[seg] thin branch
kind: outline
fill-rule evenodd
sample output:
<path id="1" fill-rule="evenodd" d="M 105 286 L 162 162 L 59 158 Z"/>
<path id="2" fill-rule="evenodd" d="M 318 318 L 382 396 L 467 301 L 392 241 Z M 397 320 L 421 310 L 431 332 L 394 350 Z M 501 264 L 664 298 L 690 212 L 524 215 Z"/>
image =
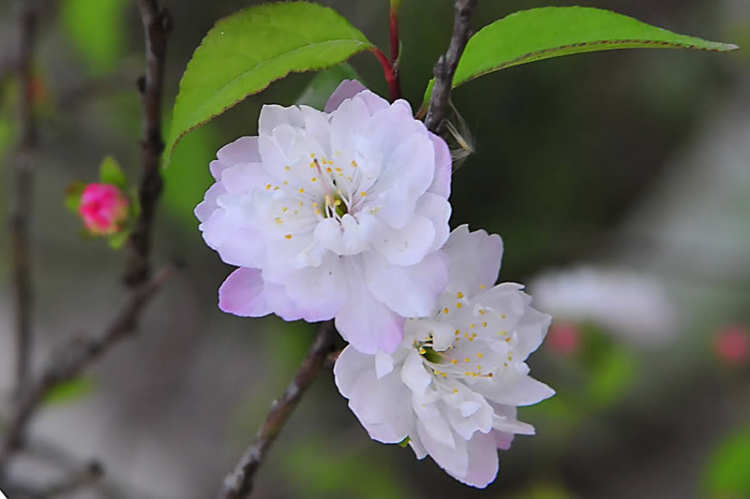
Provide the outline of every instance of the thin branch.
<path id="1" fill-rule="evenodd" d="M 455 15 L 453 33 L 447 52 L 439 58 L 434 68 L 435 82 L 428 112 L 425 121 L 427 128 L 436 133 L 441 132 L 442 124 L 448 110 L 450 94 L 454 76 L 460 59 L 471 35 L 471 18 L 479 0 L 455 0 Z"/>
<path id="2" fill-rule="evenodd" d="M 387 82 L 389 86 L 390 100 L 393 102 L 401 97 L 401 93 L 400 86 L 396 70 L 382 50 L 377 47 L 370 50 L 375 56 L 381 64 Z"/>
<path id="3" fill-rule="evenodd" d="M 161 110 L 167 37 L 171 28 L 171 19 L 166 9 L 160 9 L 157 0 L 138 0 L 146 41 L 145 47 L 147 66 L 146 74 L 138 82 L 138 87 L 141 94 L 144 113 L 143 124 L 143 135 L 141 143 L 142 163 L 143 168 L 139 191 L 141 213 L 129 241 L 130 253 L 125 278 L 126 283 L 130 286 L 136 286 L 149 278 L 150 268 L 151 235 L 157 204 L 163 188 L 163 181 L 160 170 L 160 160 L 164 147 L 161 130 L 162 126 L 162 117 Z"/>
<path id="4" fill-rule="evenodd" d="M 11 257 L 10 261 L 13 268 L 16 343 L 15 396 L 20 398 L 29 380 L 32 343 L 31 316 L 32 301 L 30 251 L 30 221 L 32 201 L 33 165 L 33 157 L 37 141 L 36 121 L 33 110 L 33 58 L 36 45 L 38 18 L 38 12 L 34 1 L 29 0 L 21 3 L 18 15 L 18 53 L 16 63 L 16 72 L 19 84 L 18 109 L 19 141 L 15 159 L 10 224 Z"/>
<path id="5" fill-rule="evenodd" d="M 329 355 L 333 350 L 336 334 L 332 320 L 322 324 L 315 340 L 297 374 L 282 396 L 273 402 L 269 413 L 253 444 L 247 449 L 234 470 L 225 480 L 223 488 L 219 495 L 219 499 L 244 499 L 249 498 L 254 486 L 255 475 L 263 463 L 271 447 L 304 394 L 323 367 Z"/>
<path id="6" fill-rule="evenodd" d="M 174 268 L 169 265 L 148 282 L 132 290 L 126 303 L 99 335 L 88 338 L 76 338 L 71 341 L 53 357 L 39 379 L 26 390 L 18 402 L 7 428 L 0 450 L 0 469 L 2 469 L 12 455 L 21 448 L 29 422 L 50 391 L 62 383 L 75 377 L 109 350 L 136 330 L 140 316 L 145 306 L 174 272 Z"/>
<path id="7" fill-rule="evenodd" d="M 78 492 L 98 482 L 104 476 L 104 470 L 101 464 L 96 461 L 92 461 L 83 468 L 75 471 L 68 476 L 62 478 L 58 481 L 45 485 L 11 483 L 8 488 L 8 493 L 13 495 L 13 497 L 21 497 L 31 499 L 49 499 Z"/>
<path id="8" fill-rule="evenodd" d="M 390 23 L 390 63 L 393 70 L 398 95 L 401 96 L 400 73 L 399 69 L 400 47 L 399 24 L 399 12 L 401 0 L 391 0 L 389 17 Z"/>

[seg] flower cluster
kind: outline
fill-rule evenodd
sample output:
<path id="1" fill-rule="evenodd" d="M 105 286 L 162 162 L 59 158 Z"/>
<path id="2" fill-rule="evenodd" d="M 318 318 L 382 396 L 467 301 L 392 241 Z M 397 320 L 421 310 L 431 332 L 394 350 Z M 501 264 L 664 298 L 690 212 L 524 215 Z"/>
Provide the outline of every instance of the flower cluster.
<path id="1" fill-rule="evenodd" d="M 273 313 L 287 320 L 321 321 L 334 318 L 338 331 L 350 344 L 339 357 L 334 368 L 338 388 L 372 438 L 385 443 L 408 442 L 420 460 L 429 454 L 448 473 L 470 486 L 484 487 L 495 479 L 498 469 L 497 448 L 508 449 L 515 434 L 534 434 L 533 426 L 516 420 L 516 407 L 536 403 L 555 393 L 549 387 L 529 377 L 525 359 L 541 345 L 551 318 L 534 310 L 521 285 L 508 283 L 496 285 L 503 249 L 501 238 L 482 231 L 470 232 L 465 224 L 449 234 L 451 158 L 447 144 L 414 118 L 410 106 L 402 99 L 391 104 L 354 81 L 346 81 L 334 92 L 323 112 L 304 106 L 294 107 L 264 106 L 260 115 L 259 136 L 241 138 L 219 150 L 210 170 L 216 181 L 195 211 L 205 240 L 228 263 L 238 267 L 219 288 L 219 308 L 240 316 L 258 317 Z"/>

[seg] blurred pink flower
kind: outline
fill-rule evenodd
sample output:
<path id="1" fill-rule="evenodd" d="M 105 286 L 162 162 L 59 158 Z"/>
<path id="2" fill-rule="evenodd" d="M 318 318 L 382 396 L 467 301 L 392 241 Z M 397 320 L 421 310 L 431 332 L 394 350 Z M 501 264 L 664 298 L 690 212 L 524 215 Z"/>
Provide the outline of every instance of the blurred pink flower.
<path id="1" fill-rule="evenodd" d="M 559 323 L 553 323 L 549 331 L 547 339 L 547 344 L 557 353 L 564 356 L 572 355 L 578 352 L 581 346 L 581 330 L 577 325 L 567 322 L 561 322 Z"/>
<path id="2" fill-rule="evenodd" d="M 265 105 L 260 112 L 258 137 L 243 137 L 219 150 L 209 168 L 216 181 L 195 211 L 206 243 L 218 252 L 224 262 L 240 267 L 228 277 L 219 290 L 219 308 L 239 316 L 259 317 L 274 313 L 286 320 L 324 321 L 335 317 L 337 331 L 363 353 L 394 352 L 403 340 L 405 317 L 427 317 L 447 282 L 448 268 L 439 250 L 449 236 L 451 157 L 446 143 L 414 118 L 410 105 L 402 99 L 391 104 L 355 81 L 346 81 L 333 93 L 324 112 L 305 106 Z"/>
<path id="3" fill-rule="evenodd" d="M 92 233 L 98 235 L 106 235 L 118 232 L 121 228 L 122 223 L 127 216 L 128 208 L 128 201 L 119 188 L 113 185 L 108 184 L 92 183 L 87 186 L 81 196 L 79 208 L 79 212 L 88 230 Z"/>
<path id="4" fill-rule="evenodd" d="M 747 328 L 740 325 L 727 325 L 720 329 L 717 334 L 714 345 L 716 354 L 723 363 L 730 365 L 738 366 L 745 364 L 750 356 L 750 332 Z"/>

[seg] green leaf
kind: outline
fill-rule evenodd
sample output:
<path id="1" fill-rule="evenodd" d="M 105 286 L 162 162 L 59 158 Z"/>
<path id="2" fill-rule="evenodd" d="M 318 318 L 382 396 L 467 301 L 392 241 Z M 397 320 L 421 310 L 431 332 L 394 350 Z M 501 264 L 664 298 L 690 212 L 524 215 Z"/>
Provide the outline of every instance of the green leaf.
<path id="1" fill-rule="evenodd" d="M 167 163 L 180 137 L 224 112 L 249 96 L 263 90 L 272 82 L 291 73 L 323 69 L 339 64 L 359 52 L 374 48 L 364 35 L 333 9 L 312 3 L 302 2 L 280 2 L 254 6 L 221 20 L 211 29 L 195 52 L 183 76 L 174 109 L 171 129 L 166 149 Z"/>
<path id="2" fill-rule="evenodd" d="M 102 183 L 114 185 L 122 189 L 126 188 L 127 181 L 125 175 L 117 161 L 111 156 L 105 157 L 100 166 L 100 179 Z"/>
<path id="3" fill-rule="evenodd" d="M 707 472 L 705 486 L 708 493 L 706 497 L 725 498 L 735 498 L 750 497 L 750 475 L 748 471 L 748 463 L 750 463 L 750 426 L 729 436 L 721 445 L 712 457 Z"/>
<path id="4" fill-rule="evenodd" d="M 568 55 L 589 52 L 623 49 L 648 48 L 689 49 L 724 52 L 739 49 L 736 45 L 713 42 L 679 34 L 649 25 L 632 18 L 609 11 L 584 7 L 547 7 L 517 12 L 484 27 L 471 38 L 459 63 L 453 82 L 454 88 L 479 76 L 522 64 Z M 424 99 L 425 104 L 429 101 L 434 83 L 433 79 L 429 84 Z"/>
<path id="5" fill-rule="evenodd" d="M 77 214 L 80 204 L 81 197 L 86 187 L 85 183 L 81 181 L 75 181 L 66 189 L 65 194 L 65 204 L 68 209 L 73 212 Z"/>
<path id="6" fill-rule="evenodd" d="M 48 393 L 44 400 L 45 405 L 58 405 L 75 401 L 84 397 L 92 393 L 95 388 L 95 384 L 92 379 L 85 377 L 77 377 L 56 386 Z"/>
<path id="7" fill-rule="evenodd" d="M 94 74 L 103 74 L 115 69 L 120 61 L 124 44 L 125 32 L 124 13 L 129 4 L 126 0 L 67 0 L 62 3 L 61 19 L 75 47 L 90 66 Z"/>
<path id="8" fill-rule="evenodd" d="M 132 231 L 128 229 L 124 229 L 113 234 L 109 235 L 107 239 L 109 244 L 111 248 L 117 250 L 121 248 L 127 241 Z"/>
<path id="9" fill-rule="evenodd" d="M 324 71 L 322 71 L 315 75 L 309 84 L 299 97 L 295 104 L 300 105 L 306 105 L 319 110 L 323 110 L 328 99 L 340 84 L 343 80 L 360 80 L 360 78 L 355 70 L 349 64 L 344 63 Z"/>

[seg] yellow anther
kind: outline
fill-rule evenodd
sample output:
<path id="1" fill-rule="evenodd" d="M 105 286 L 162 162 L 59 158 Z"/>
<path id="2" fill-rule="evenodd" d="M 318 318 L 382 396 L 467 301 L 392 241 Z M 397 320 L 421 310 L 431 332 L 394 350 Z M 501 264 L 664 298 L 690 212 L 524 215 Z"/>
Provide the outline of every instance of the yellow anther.
<path id="1" fill-rule="evenodd" d="M 311 158 L 315 158 L 315 153 L 311 153 L 310 156 Z"/>
<path id="2" fill-rule="evenodd" d="M 343 203 L 342 202 L 340 199 L 336 199 L 334 203 L 334 206 L 339 206 Z"/>
<path id="3" fill-rule="evenodd" d="M 486 285 L 482 284 L 480 285 L 480 289 L 484 290 L 485 288 L 486 290 Z"/>
<path id="4" fill-rule="evenodd" d="M 511 338 L 509 337 L 505 339 L 506 342 L 510 342 L 511 340 Z"/>
<path id="5" fill-rule="evenodd" d="M 365 197 L 367 195 L 366 191 L 361 191 L 361 197 Z"/>
<path id="6" fill-rule="evenodd" d="M 458 308 L 462 308 L 463 306 L 464 305 L 460 302 L 457 302 L 456 307 Z"/>
<path id="7" fill-rule="evenodd" d="M 486 310 L 482 309 L 479 310 L 480 315 L 484 315 L 488 312 Z"/>
<path id="8" fill-rule="evenodd" d="M 287 165 L 287 166 L 284 167 L 286 171 L 290 171 L 291 169 L 291 167 Z"/>
<path id="9" fill-rule="evenodd" d="M 304 194 L 305 190 L 304 188 L 300 188 L 299 190 L 300 194 Z"/>
<path id="10" fill-rule="evenodd" d="M 507 318 L 506 314 L 501 314 L 502 319 L 506 319 Z"/>
<path id="11" fill-rule="evenodd" d="M 465 360 L 466 363 L 468 363 L 472 360 L 468 357 L 466 357 Z"/>
<path id="12" fill-rule="evenodd" d="M 426 349 L 424 348 L 420 348 L 419 353 L 422 355 L 426 354 Z"/>
<path id="13" fill-rule="evenodd" d="M 317 181 L 317 177 L 312 177 L 311 180 L 312 182 L 316 182 Z"/>
<path id="14" fill-rule="evenodd" d="M 459 336 L 461 332 L 460 329 L 456 329 L 455 334 L 457 336 Z"/>
<path id="15" fill-rule="evenodd" d="M 327 167 L 326 170 L 328 173 L 332 173 L 332 169 L 329 167 Z"/>
<path id="16" fill-rule="evenodd" d="M 494 376 L 493 373 L 489 373 L 487 376 L 490 378 L 492 378 Z"/>
<path id="17" fill-rule="evenodd" d="M 457 365 L 458 363 L 459 362 L 455 359 L 452 359 L 451 362 L 453 365 Z"/>
<path id="18" fill-rule="evenodd" d="M 483 327 L 486 328 L 488 324 L 486 321 L 484 322 L 483 323 Z"/>
<path id="19" fill-rule="evenodd" d="M 458 292 L 457 294 L 457 298 L 460 299 L 464 298 L 464 294 L 462 292 Z"/>
<path id="20" fill-rule="evenodd" d="M 352 160 L 351 165 L 356 168 L 358 167 L 358 163 L 354 160 Z"/>
<path id="21" fill-rule="evenodd" d="M 285 213 L 288 211 L 288 207 L 282 207 L 282 212 Z"/>
<path id="22" fill-rule="evenodd" d="M 470 329 L 471 327 L 472 329 L 476 327 L 476 324 L 475 323 L 471 323 L 470 325 Z"/>
<path id="23" fill-rule="evenodd" d="M 272 189 L 275 191 L 279 190 L 279 186 L 276 186 Z"/>
<path id="24" fill-rule="evenodd" d="M 453 392 L 451 393 L 455 394 L 459 392 L 458 391 L 457 389 L 453 389 Z"/>
<path id="25" fill-rule="evenodd" d="M 477 370 L 480 371 L 481 371 L 482 368 L 481 365 L 477 365 Z"/>
<path id="26" fill-rule="evenodd" d="M 280 217 L 276 217 L 275 220 L 277 224 L 282 224 L 283 222 L 282 218 Z"/>
<path id="27" fill-rule="evenodd" d="M 445 310 L 443 310 L 445 314 L 448 314 L 449 312 L 449 308 L 447 307 L 445 308 L 443 309 Z"/>
<path id="28" fill-rule="evenodd" d="M 482 359 L 484 356 L 485 355 L 481 353 L 477 353 L 476 356 L 480 359 Z"/>
<path id="29" fill-rule="evenodd" d="M 285 238 L 288 240 L 292 239 L 293 235 L 292 237 L 292 234 L 287 234 L 286 233 Z"/>
<path id="30" fill-rule="evenodd" d="M 444 372 L 442 372 L 441 375 L 443 378 L 447 378 L 447 374 Z"/>
<path id="31" fill-rule="evenodd" d="M 270 190 L 271 188 L 271 184 L 267 184 L 266 189 L 266 190 Z"/>
<path id="32" fill-rule="evenodd" d="M 283 185 L 288 185 L 288 181 L 285 180 L 283 183 Z"/>

